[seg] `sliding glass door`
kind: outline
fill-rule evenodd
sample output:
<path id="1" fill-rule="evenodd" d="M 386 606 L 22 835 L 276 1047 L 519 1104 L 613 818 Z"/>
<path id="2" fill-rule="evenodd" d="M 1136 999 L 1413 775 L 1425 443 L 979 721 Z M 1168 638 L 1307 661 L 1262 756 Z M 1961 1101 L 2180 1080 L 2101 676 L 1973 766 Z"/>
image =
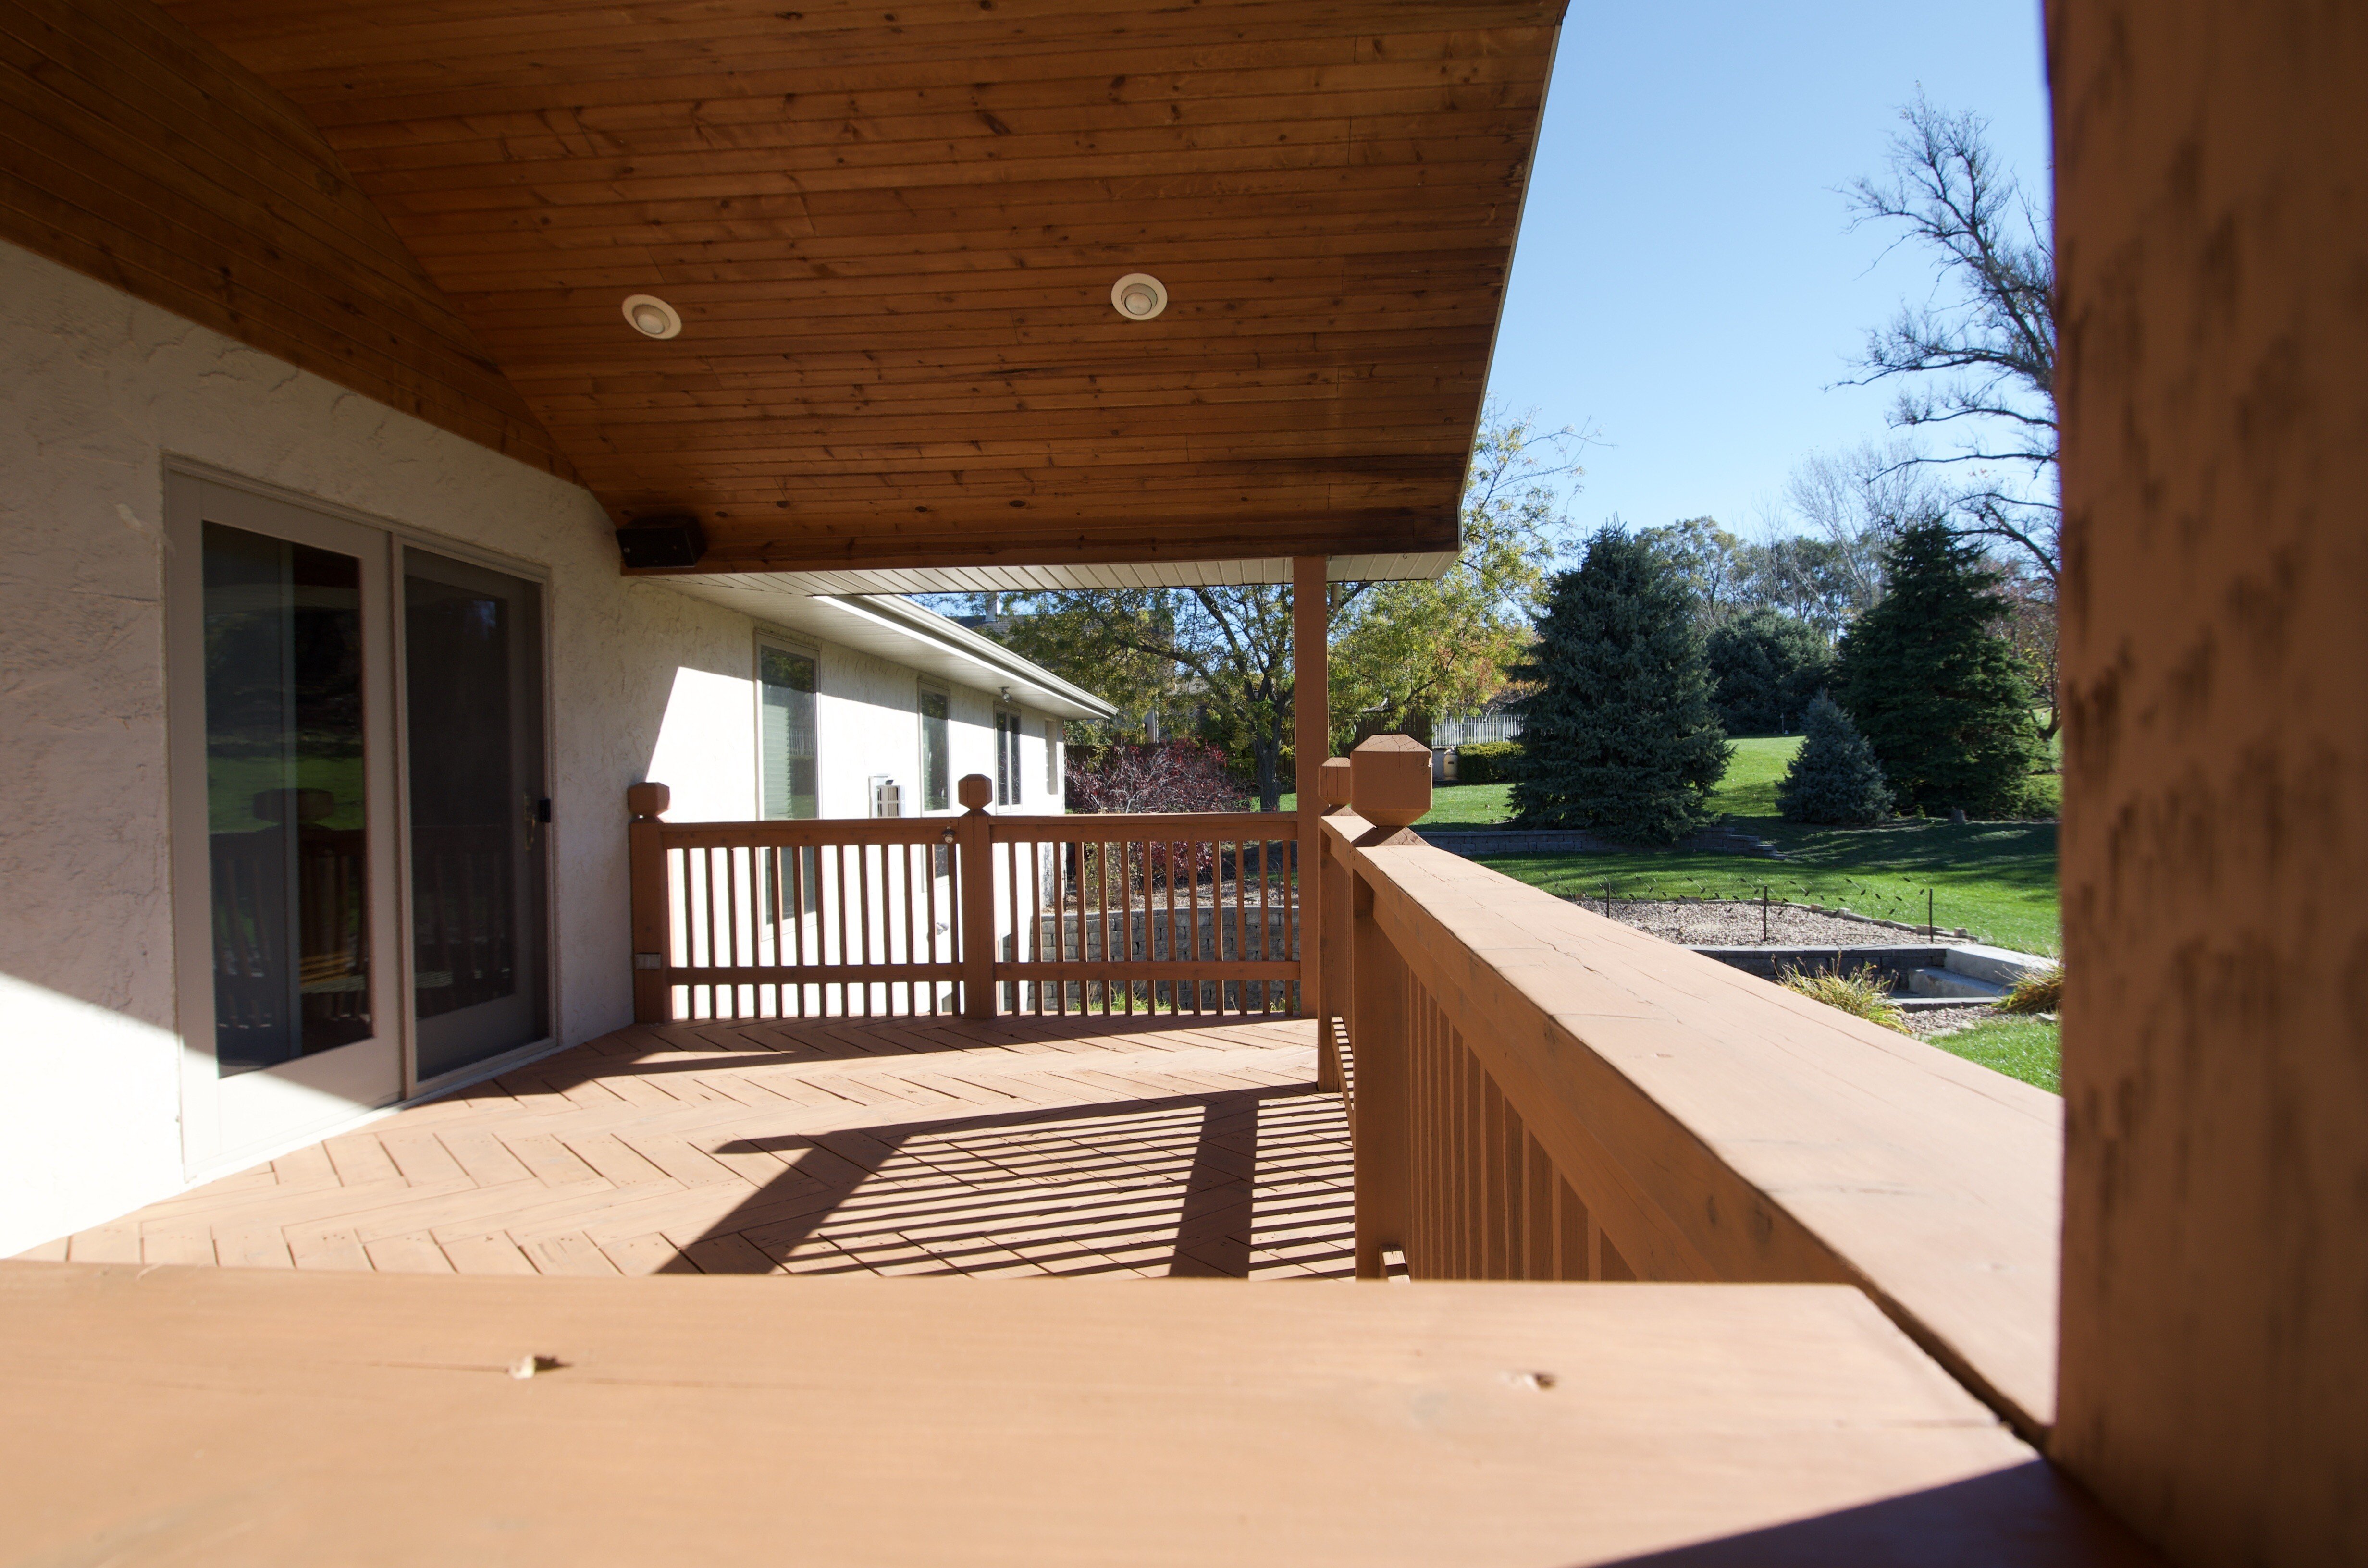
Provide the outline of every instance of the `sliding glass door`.
<path id="1" fill-rule="evenodd" d="M 427 1081 L 536 1041 L 549 1033 L 545 892 L 550 812 L 542 768 L 541 589 L 535 583 L 416 548 L 405 548 L 403 587 L 416 1075 Z"/>
<path id="2" fill-rule="evenodd" d="M 261 1154 L 551 1035 L 541 587 L 534 582 L 404 543 L 386 529 L 178 472 L 167 476 L 167 745 L 171 763 L 176 971 L 182 1040 L 185 1156 L 194 1173 Z"/>

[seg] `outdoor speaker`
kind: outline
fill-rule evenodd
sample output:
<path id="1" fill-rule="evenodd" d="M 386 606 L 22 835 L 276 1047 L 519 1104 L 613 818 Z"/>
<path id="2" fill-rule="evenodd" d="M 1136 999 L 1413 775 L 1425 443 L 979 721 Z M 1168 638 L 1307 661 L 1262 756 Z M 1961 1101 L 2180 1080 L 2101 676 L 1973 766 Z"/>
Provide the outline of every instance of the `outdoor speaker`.
<path id="1" fill-rule="evenodd" d="M 615 530 L 624 567 L 631 569 L 694 567 L 705 553 L 706 542 L 701 526 L 694 517 L 685 514 L 639 518 Z"/>

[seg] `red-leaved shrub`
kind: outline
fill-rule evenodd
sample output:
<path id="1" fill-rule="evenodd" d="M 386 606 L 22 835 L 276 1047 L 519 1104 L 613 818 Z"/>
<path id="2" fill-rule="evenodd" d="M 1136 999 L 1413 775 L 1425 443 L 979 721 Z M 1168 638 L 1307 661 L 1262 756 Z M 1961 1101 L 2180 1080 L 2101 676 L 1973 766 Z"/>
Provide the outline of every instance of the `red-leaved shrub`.
<path id="1" fill-rule="evenodd" d="M 1188 739 L 1148 744 L 1111 745 L 1082 761 L 1073 755 L 1067 772 L 1067 797 L 1072 812 L 1097 813 L 1234 812 L 1247 809 L 1247 796 L 1224 769 L 1224 753 L 1202 743 Z M 1123 846 L 1110 866 L 1115 874 L 1122 865 L 1124 884 L 1136 889 L 1191 883 L 1223 874 L 1236 851 L 1208 840 L 1137 839 Z M 1064 871 L 1074 885 L 1093 883 L 1100 874 L 1102 848 L 1090 843 Z"/>
<path id="2" fill-rule="evenodd" d="M 1067 797 L 1071 811 L 1087 812 L 1236 812 L 1247 808 L 1247 793 L 1225 773 L 1225 754 L 1197 740 L 1184 739 L 1148 744 L 1119 744 L 1101 749 L 1084 764 L 1073 754 L 1067 771 Z"/>

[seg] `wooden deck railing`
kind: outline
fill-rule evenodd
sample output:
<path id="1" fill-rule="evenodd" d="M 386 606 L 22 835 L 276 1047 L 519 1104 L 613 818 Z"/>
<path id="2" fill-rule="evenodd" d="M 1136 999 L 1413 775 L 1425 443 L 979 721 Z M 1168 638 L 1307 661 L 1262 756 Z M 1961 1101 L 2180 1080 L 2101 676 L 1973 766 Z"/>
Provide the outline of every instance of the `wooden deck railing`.
<path id="1" fill-rule="evenodd" d="M 1402 1253 L 1412 1278 L 1842 1282 L 1858 1285 L 1960 1380 L 2031 1437 L 2052 1424 L 2062 1107 L 2055 1096 L 1639 932 L 1423 843 L 1406 827 L 1429 808 L 1429 754 L 1402 737 L 1382 737 L 1326 766 L 1324 972 L 1321 1069 L 1349 1097 L 1355 1152 L 1359 1272 L 1380 1278 L 1385 1254 Z"/>
<path id="2" fill-rule="evenodd" d="M 666 822 L 666 787 L 643 783 L 629 790 L 636 1020 L 945 1013 L 1065 1012 L 1206 1014 L 1294 1011 L 1299 971 L 1294 828 L 1264 812 L 993 817 L 985 778 L 961 780 L 962 817 L 676 824 Z"/>
<path id="3" fill-rule="evenodd" d="M 986 825 L 999 926 L 996 974 L 1005 1010 L 1029 1012 L 1262 1013 L 1295 1010 L 1297 899 L 1292 851 L 1295 825 L 1266 813 L 1083 814 L 989 818 Z"/>

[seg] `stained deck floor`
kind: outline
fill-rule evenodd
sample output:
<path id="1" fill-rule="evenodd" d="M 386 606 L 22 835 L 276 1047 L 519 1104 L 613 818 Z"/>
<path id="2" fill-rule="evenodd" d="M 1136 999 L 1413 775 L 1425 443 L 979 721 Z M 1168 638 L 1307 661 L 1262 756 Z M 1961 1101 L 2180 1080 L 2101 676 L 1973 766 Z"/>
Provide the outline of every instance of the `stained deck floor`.
<path id="1" fill-rule="evenodd" d="M 631 1028 L 23 1255 L 81 1261 L 472 1273 L 824 1273 L 1349 1278 L 1352 1271 L 1352 1173 L 1345 1122 L 1336 1098 L 1315 1091 L 1313 1025 L 1297 1020 L 1154 1025 L 1138 1019 L 751 1021 Z"/>

